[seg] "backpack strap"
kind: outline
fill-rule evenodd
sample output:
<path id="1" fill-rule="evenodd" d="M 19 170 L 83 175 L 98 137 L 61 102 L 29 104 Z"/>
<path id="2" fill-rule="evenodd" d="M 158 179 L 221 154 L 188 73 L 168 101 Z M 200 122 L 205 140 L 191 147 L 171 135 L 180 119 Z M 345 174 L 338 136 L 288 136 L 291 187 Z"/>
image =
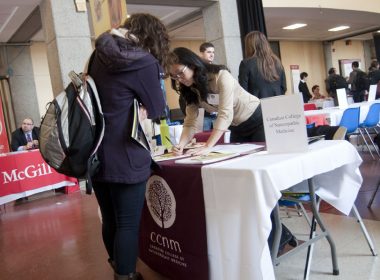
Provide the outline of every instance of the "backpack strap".
<path id="1" fill-rule="evenodd" d="M 100 116 L 100 125 L 98 122 L 96 125 L 101 128 L 100 133 L 95 144 L 95 146 L 87 162 L 86 187 L 86 194 L 92 194 L 92 176 L 95 175 L 99 168 L 100 162 L 97 155 L 97 151 L 101 143 L 104 136 L 105 124 L 102 109 L 98 92 L 94 81 L 91 76 L 85 74 L 85 80 L 91 88 L 96 104 L 98 112 Z M 91 57 L 90 60 L 91 62 Z"/>

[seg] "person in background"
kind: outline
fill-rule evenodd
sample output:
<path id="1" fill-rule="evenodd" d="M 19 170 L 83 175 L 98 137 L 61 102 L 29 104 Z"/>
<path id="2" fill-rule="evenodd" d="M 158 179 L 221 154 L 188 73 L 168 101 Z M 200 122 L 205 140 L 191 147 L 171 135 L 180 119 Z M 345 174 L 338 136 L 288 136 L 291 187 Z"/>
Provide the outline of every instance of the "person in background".
<path id="1" fill-rule="evenodd" d="M 312 93 L 313 95 L 312 100 L 319 99 L 324 99 L 327 97 L 325 96 L 324 95 L 320 93 L 320 87 L 318 85 L 314 85 L 312 88 Z"/>
<path id="2" fill-rule="evenodd" d="M 380 81 L 380 74 L 379 63 L 376 61 L 372 61 L 371 64 L 370 69 L 368 75 L 369 80 L 371 85 L 378 84 Z"/>
<path id="3" fill-rule="evenodd" d="M 169 47 L 169 38 L 166 27 L 160 20 L 150 14 L 132 14 L 120 28 L 110 30 L 100 35 L 95 42 L 95 53 L 93 61 L 89 64 L 89 73 L 95 81 L 100 98 L 105 120 L 105 132 L 103 140 L 98 150 L 98 154 L 101 164 L 99 172 L 93 177 L 93 186 L 102 216 L 102 231 L 103 241 L 108 254 L 109 262 L 115 271 L 114 279 L 133 280 L 142 279 L 141 275 L 136 272 L 136 264 L 138 253 L 138 241 L 140 220 L 145 196 L 145 185 L 151 173 L 152 158 L 149 151 L 131 137 L 134 98 L 142 105 L 141 113 L 151 119 L 159 118 L 164 113 L 165 103 L 161 86 L 161 79 L 164 75 Z"/>
<path id="4" fill-rule="evenodd" d="M 326 88 L 326 92 L 330 95 L 329 96 L 333 98 L 335 107 L 336 106 L 338 106 L 337 89 L 344 88 L 345 88 L 347 93 L 348 89 L 348 84 L 345 78 L 344 78 L 340 75 L 336 73 L 336 69 L 333 67 L 331 68 L 330 68 L 328 72 L 328 76 L 325 81 Z"/>
<path id="5" fill-rule="evenodd" d="M 351 71 L 349 76 L 348 83 L 351 84 L 351 94 L 352 92 L 354 102 L 357 103 L 364 101 L 365 91 L 366 91 L 364 81 L 367 77 L 368 78 L 366 74 L 360 68 L 359 70 L 359 65 L 358 61 L 354 61 L 353 63 L 352 61 L 352 70 L 354 71 Z"/>
<path id="6" fill-rule="evenodd" d="M 265 98 L 285 94 L 286 90 L 286 79 L 284 70 L 280 60 L 273 52 L 264 34 L 258 31 L 252 31 L 245 36 L 245 59 L 240 63 L 239 70 L 239 83 L 249 93 L 259 98 Z"/>
<path id="7" fill-rule="evenodd" d="M 12 134 L 11 141 L 11 147 L 12 151 L 20 151 L 27 150 L 38 149 L 39 145 L 38 139 L 39 137 L 39 129 L 36 127 L 34 127 L 34 123 L 32 119 L 30 118 L 25 118 L 22 123 L 20 128 L 16 129 Z"/>
<path id="8" fill-rule="evenodd" d="M 213 44 L 209 42 L 204 42 L 206 43 L 201 44 L 199 48 L 200 54 L 201 52 L 201 56 L 206 62 L 210 63 L 213 63 L 215 56 L 215 48 Z"/>
<path id="9" fill-rule="evenodd" d="M 196 127 L 196 121 L 198 113 L 198 108 L 202 107 L 209 112 L 218 112 L 213 129 L 210 136 L 204 146 L 188 152 L 194 155 L 201 155 L 208 154 L 213 146 L 215 145 L 224 132 L 231 129 L 231 142 L 261 142 L 265 141 L 264 129 L 263 125 L 260 101 L 257 97 L 250 94 L 244 90 L 223 65 L 216 65 L 207 63 L 189 49 L 185 48 L 176 48 L 171 52 L 169 60 L 169 70 L 172 81 L 172 87 L 186 100 L 186 114 L 179 144 L 173 148 L 174 153 L 182 155 L 184 146 L 192 140 Z"/>
<path id="10" fill-rule="evenodd" d="M 371 69 L 368 74 L 369 81 L 370 85 L 377 85 L 376 95 L 376 99 L 380 98 L 380 72 L 378 60 L 377 62 L 376 60 L 371 62 L 371 66 L 370 69 Z"/>
<path id="11" fill-rule="evenodd" d="M 308 103 L 308 102 L 312 97 L 312 95 L 310 93 L 307 83 L 306 83 L 308 75 L 306 72 L 302 72 L 300 75 L 300 79 L 301 79 L 299 83 L 298 88 L 300 92 L 301 93 L 302 93 L 304 103 Z"/>
<path id="12" fill-rule="evenodd" d="M 205 42 L 200 45 L 199 49 L 201 56 L 201 58 L 205 60 L 208 63 L 213 63 L 215 56 L 215 48 L 213 44 L 209 42 Z M 204 115 L 203 131 L 208 131 L 212 130 L 214 121 L 215 121 L 216 117 L 216 113 L 210 113 L 206 111 L 205 110 Z M 181 101 L 185 104 L 184 100 Z"/>

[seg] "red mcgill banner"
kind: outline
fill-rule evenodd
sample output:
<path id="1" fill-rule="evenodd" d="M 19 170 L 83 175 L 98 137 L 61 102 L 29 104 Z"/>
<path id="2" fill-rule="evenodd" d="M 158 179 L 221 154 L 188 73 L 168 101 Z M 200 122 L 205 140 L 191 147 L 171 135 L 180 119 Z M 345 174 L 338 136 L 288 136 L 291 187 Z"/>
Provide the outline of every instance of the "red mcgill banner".
<path id="1" fill-rule="evenodd" d="M 9 144 L 7 136 L 7 133 L 5 125 L 3 112 L 1 96 L 0 97 L 0 154 L 9 152 Z"/>
<path id="2" fill-rule="evenodd" d="M 65 175 L 58 173 L 52 168 L 46 164 L 38 150 L 34 150 L 32 151 L 27 151 L 17 152 L 0 155 L 0 198 L 5 196 L 34 190 L 43 187 L 51 186 L 62 183 L 67 186 L 77 184 L 77 179 L 65 176 Z"/>

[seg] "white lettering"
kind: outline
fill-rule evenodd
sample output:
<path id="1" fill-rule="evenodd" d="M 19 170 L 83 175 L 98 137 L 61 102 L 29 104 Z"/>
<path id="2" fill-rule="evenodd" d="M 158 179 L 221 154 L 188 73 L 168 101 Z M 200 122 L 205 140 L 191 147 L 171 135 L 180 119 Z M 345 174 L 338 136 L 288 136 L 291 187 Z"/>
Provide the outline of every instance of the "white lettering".
<path id="1" fill-rule="evenodd" d="M 156 233 L 155 232 L 151 232 L 150 236 L 150 240 L 154 243 L 156 243 L 165 248 L 168 248 L 176 252 L 182 252 L 181 249 L 180 244 L 179 242 L 169 238 Z"/>
<path id="2" fill-rule="evenodd" d="M 36 165 L 38 166 L 32 165 L 27 166 L 24 170 L 13 169 L 10 173 L 9 173 L 5 171 L 2 172 L 3 176 L 3 180 L 4 184 L 6 184 L 12 182 L 19 181 L 23 180 L 27 178 L 33 178 L 46 175 L 52 174 L 53 172 L 50 166 L 45 163 L 40 164 Z"/>

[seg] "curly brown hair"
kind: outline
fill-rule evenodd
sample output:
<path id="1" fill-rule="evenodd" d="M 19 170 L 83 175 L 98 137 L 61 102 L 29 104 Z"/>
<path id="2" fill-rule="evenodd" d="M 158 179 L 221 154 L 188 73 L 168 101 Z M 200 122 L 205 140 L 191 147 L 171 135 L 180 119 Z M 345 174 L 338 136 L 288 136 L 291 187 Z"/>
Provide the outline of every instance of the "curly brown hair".
<path id="1" fill-rule="evenodd" d="M 156 58 L 157 58 L 167 74 L 167 59 L 169 51 L 169 44 L 170 42 L 166 27 L 159 19 L 152 15 L 143 13 L 136 13 L 127 18 L 122 27 L 126 28 L 132 34 L 138 38 L 138 45 L 144 49 L 148 50 Z"/>

